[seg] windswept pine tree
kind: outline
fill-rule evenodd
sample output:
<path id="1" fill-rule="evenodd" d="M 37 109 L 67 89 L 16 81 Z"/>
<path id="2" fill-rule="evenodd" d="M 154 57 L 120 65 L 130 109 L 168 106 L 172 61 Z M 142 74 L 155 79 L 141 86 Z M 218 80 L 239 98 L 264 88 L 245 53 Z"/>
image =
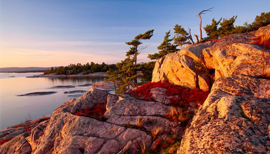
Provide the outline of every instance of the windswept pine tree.
<path id="1" fill-rule="evenodd" d="M 249 32 L 255 30 L 256 30 L 261 27 L 270 24 L 270 12 L 262 12 L 261 15 L 256 16 L 255 20 L 250 24 L 249 25 L 246 21 L 243 26 L 235 26 L 234 24 L 237 18 L 237 16 L 234 16 L 228 19 L 222 18 L 221 17 L 219 21 L 217 21 L 214 19 L 212 19 L 212 23 L 210 25 L 206 25 L 204 28 L 205 32 L 206 30 L 207 36 L 205 39 L 211 40 L 231 34 Z"/>
<path id="2" fill-rule="evenodd" d="M 189 28 L 189 33 L 180 25 L 176 24 L 174 28 L 174 31 L 175 35 L 173 39 L 174 40 L 174 44 L 179 45 L 177 46 L 181 46 L 187 44 L 193 44 L 194 42 L 191 35 L 191 31 Z"/>
<path id="3" fill-rule="evenodd" d="M 219 34 L 221 37 L 227 35 L 232 34 L 235 28 L 234 24 L 237 18 L 237 16 L 234 16 L 229 19 L 225 19 L 224 17 L 222 22 L 220 22 L 220 26 L 221 26 L 219 29 Z"/>
<path id="4" fill-rule="evenodd" d="M 168 33 L 167 31 L 163 41 L 157 48 L 159 50 L 158 53 L 150 54 L 148 54 L 148 58 L 150 58 L 152 60 L 156 60 L 163 57 L 168 54 L 171 53 L 176 52 L 178 50 L 176 45 L 175 45 L 171 43 L 173 40 L 174 39 L 170 39 L 170 31 L 168 31 Z"/>
<path id="5" fill-rule="evenodd" d="M 218 39 L 219 35 L 218 27 L 222 19 L 221 17 L 217 22 L 215 19 L 212 19 L 212 23 L 210 25 L 208 24 L 204 27 L 204 31 L 205 30 L 208 37 L 205 39 Z"/>
<path id="6" fill-rule="evenodd" d="M 145 34 L 140 34 L 135 37 L 132 41 L 128 42 L 126 42 L 126 44 L 131 46 L 129 51 L 126 52 L 126 55 L 128 57 L 124 60 L 116 64 L 118 70 L 112 71 L 107 72 L 107 73 L 109 77 L 108 81 L 112 81 L 117 84 L 116 93 L 123 93 L 130 89 L 132 88 L 130 87 L 134 87 L 138 86 L 138 84 L 137 80 L 138 74 L 137 73 L 140 67 L 137 63 L 137 58 L 143 48 L 139 50 L 139 46 L 142 44 L 141 40 L 146 40 L 150 39 L 153 35 L 154 30 L 149 30 L 144 33 Z"/>
<path id="7" fill-rule="evenodd" d="M 140 34 L 135 37 L 132 41 L 128 42 L 126 42 L 126 44 L 131 46 L 129 51 L 126 54 L 127 58 L 128 57 L 131 61 L 132 59 L 133 67 L 134 65 L 133 70 L 132 76 L 136 76 L 137 74 L 137 56 L 139 55 L 139 51 L 138 49 L 139 45 L 143 44 L 142 43 L 141 40 L 146 40 L 150 39 L 153 35 L 153 31 L 155 30 L 149 30 L 144 33 L 145 34 Z M 137 86 L 137 77 L 134 77 L 134 86 Z"/>

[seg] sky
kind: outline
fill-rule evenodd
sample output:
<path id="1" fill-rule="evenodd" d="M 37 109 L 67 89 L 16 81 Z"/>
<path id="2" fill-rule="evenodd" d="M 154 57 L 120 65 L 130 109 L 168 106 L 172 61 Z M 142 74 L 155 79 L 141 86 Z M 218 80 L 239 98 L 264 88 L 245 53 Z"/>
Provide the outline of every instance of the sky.
<path id="1" fill-rule="evenodd" d="M 102 0 L 4 0 L 0 0 L 0 67 L 40 67 L 65 66 L 71 63 L 79 63 L 84 64 L 88 62 L 102 63 L 103 62 L 110 64 L 119 62 L 125 58 L 125 54 L 130 48 L 124 43 L 133 40 L 135 36 L 148 30 L 154 29 L 154 36 L 149 40 L 143 41 L 142 47 L 147 47 L 140 54 L 138 58 L 139 63 L 149 61 L 147 55 L 157 52 L 157 46 L 162 42 L 166 32 L 170 30 L 173 32 L 173 28 L 175 24 L 181 25 L 186 29 L 190 28 L 193 34 L 199 35 L 199 18 L 195 15 L 202 10 L 214 7 L 211 12 L 207 12 L 202 15 L 203 21 L 203 26 L 211 23 L 212 18 L 219 19 L 220 17 L 229 18 L 235 15 L 238 15 L 235 25 L 242 25 L 246 22 L 250 23 L 262 12 L 269 12 L 270 0 L 230 0 L 223 1 L 211 0 Z M 204 32 L 202 36 L 206 36 Z"/>

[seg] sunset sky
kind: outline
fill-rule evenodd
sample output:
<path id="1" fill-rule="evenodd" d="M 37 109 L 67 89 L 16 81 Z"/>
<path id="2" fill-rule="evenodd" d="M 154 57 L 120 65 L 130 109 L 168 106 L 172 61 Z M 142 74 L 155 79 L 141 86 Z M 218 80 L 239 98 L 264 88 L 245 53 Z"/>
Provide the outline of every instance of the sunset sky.
<path id="1" fill-rule="evenodd" d="M 116 63 L 125 58 L 125 52 L 130 48 L 124 43 L 131 40 L 138 34 L 151 29 L 155 29 L 153 38 L 142 43 L 148 47 L 139 55 L 139 62 L 148 61 L 147 54 L 157 52 L 157 47 L 162 41 L 165 34 L 168 30 L 173 30 L 174 24 L 179 24 L 186 28 L 191 28 L 193 34 L 199 34 L 199 18 L 195 15 L 202 10 L 214 7 L 212 11 L 202 15 L 203 21 L 203 26 L 211 23 L 212 18 L 219 19 L 220 17 L 229 18 L 237 14 L 236 25 L 242 25 L 246 22 L 250 23 L 262 12 L 270 12 L 270 0 L 226 0 L 222 1 L 214 0 L 155 0 L 0 0 L 0 67 L 25 67 L 36 66 L 40 67 L 61 66 L 65 66 L 71 63 L 78 63 L 95 62 Z"/>

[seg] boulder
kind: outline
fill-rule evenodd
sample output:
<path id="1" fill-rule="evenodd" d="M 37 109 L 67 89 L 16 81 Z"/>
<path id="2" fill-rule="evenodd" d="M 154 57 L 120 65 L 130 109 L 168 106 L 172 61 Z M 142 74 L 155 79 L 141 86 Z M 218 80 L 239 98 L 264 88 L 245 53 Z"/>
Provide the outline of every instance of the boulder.
<path id="1" fill-rule="evenodd" d="M 152 78 L 152 82 L 160 82 L 158 81 L 172 83 L 176 85 L 184 86 L 192 89 L 196 88 L 200 88 L 201 90 L 208 91 L 210 90 L 210 80 L 208 76 L 207 75 L 206 67 L 203 62 L 202 59 L 202 49 L 203 49 L 212 45 L 214 43 L 210 42 L 205 43 L 186 47 L 177 52 L 168 55 L 164 57 L 166 58 L 162 58 L 156 62 Z"/>
<path id="2" fill-rule="evenodd" d="M 107 100 L 107 98 L 108 92 L 106 91 L 101 90 L 94 88 L 92 88 L 81 97 L 73 103 L 72 102 L 73 106 L 70 111 L 71 113 L 75 113 L 81 110 L 87 109 L 88 108 L 93 107 L 98 104 L 105 104 Z"/>
<path id="3" fill-rule="evenodd" d="M 101 82 L 97 82 L 93 84 L 92 85 L 93 88 L 96 88 L 104 90 L 114 90 L 114 86 L 113 82 L 109 81 L 99 81 Z"/>
<path id="4" fill-rule="evenodd" d="M 263 76 L 270 76 L 270 64 L 267 57 L 270 57 L 270 50 L 263 50 L 263 47 L 256 45 L 250 44 L 251 40 L 251 35 L 245 34 L 235 34 L 226 36 L 220 40 L 216 44 L 211 47 L 204 49 L 203 52 L 205 64 L 208 69 L 215 69 L 215 77 L 214 75 L 215 80 L 221 77 L 228 77 L 239 74 L 249 75 L 258 77 Z"/>
<path id="5" fill-rule="evenodd" d="M 132 145 L 133 149 L 136 144 L 143 144 L 148 147 L 152 144 L 151 137 L 144 132 L 139 130 L 126 128 L 124 127 L 109 123 L 96 120 L 88 117 L 78 116 L 72 114 L 68 112 L 63 113 L 54 114 L 44 132 L 44 135 L 40 138 L 35 150 L 32 154 L 49 153 L 71 154 L 80 153 L 117 153 L 124 150 L 127 145 L 131 140 L 133 143 Z"/>
<path id="6" fill-rule="evenodd" d="M 222 153 L 266 153 L 270 152 L 270 135 L 269 131 L 270 125 L 270 80 L 257 78 L 244 75 L 240 75 L 232 77 L 221 77 L 215 82 L 207 99 L 203 105 L 196 114 L 193 119 L 189 128 L 187 128 L 179 150 L 178 151 L 179 154 L 186 153 L 207 153 L 211 154 Z"/>
<path id="7" fill-rule="evenodd" d="M 169 106 L 159 102 L 148 101 L 138 100 L 132 97 L 128 96 L 124 97 L 119 96 L 118 99 L 111 97 L 110 98 L 114 100 L 112 101 L 109 100 L 107 106 L 107 110 L 104 117 L 108 118 L 107 121 L 108 122 L 124 126 L 139 128 L 143 129 L 152 134 L 157 133 L 153 136 L 157 137 L 160 134 L 164 135 L 165 134 L 169 136 L 175 134 L 173 135 L 182 136 L 182 131 L 181 122 L 175 122 L 165 117 L 165 115 L 177 110 L 175 107 Z"/>

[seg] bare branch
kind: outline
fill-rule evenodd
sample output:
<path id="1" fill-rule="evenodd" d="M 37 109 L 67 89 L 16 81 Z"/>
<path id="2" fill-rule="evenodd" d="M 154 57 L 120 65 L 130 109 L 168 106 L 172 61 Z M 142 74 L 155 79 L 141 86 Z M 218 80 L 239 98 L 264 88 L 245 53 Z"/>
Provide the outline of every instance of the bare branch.
<path id="1" fill-rule="evenodd" d="M 143 46 L 138 50 L 138 53 L 140 53 L 149 46 L 147 45 Z"/>
<path id="2" fill-rule="evenodd" d="M 194 44 L 193 37 L 192 39 L 191 29 L 189 27 L 189 39 L 191 40 L 192 44 Z"/>
<path id="3" fill-rule="evenodd" d="M 210 11 L 214 8 L 212 6 L 211 8 L 204 10 L 200 11 L 197 15 L 200 19 L 200 23 L 199 27 L 200 33 L 200 40 L 201 42 L 203 38 L 202 37 L 202 21 L 201 14 L 204 14 L 204 12 Z"/>
<path id="4" fill-rule="evenodd" d="M 200 11 L 197 15 L 197 16 L 201 16 L 199 15 L 204 14 L 204 12 L 210 11 L 215 7 L 211 7 L 211 8 L 204 10 Z"/>

